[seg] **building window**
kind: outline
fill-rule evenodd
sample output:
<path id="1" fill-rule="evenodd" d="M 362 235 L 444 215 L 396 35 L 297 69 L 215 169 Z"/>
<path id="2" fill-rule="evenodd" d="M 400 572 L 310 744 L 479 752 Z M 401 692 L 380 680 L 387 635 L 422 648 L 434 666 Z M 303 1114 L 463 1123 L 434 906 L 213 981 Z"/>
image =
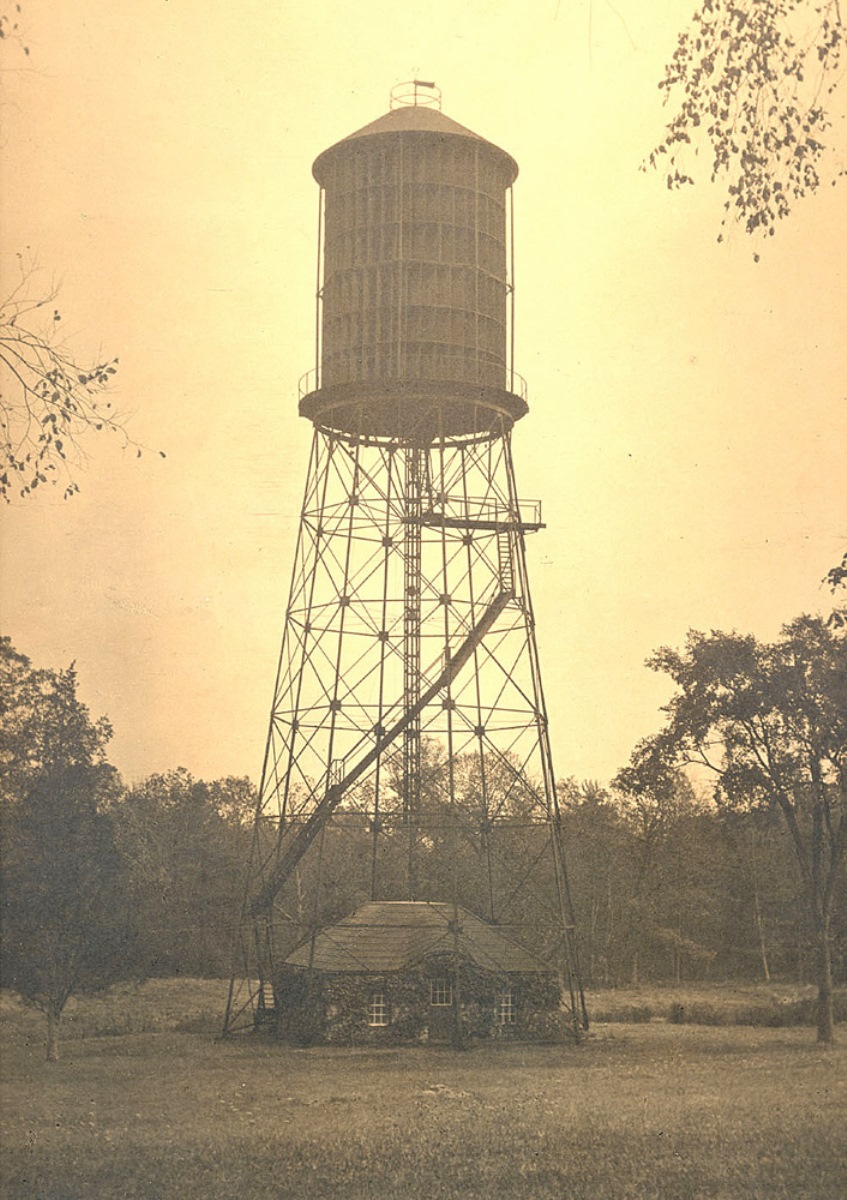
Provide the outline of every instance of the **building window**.
<path id="1" fill-rule="evenodd" d="M 514 1025 L 516 1022 L 516 1015 L 515 994 L 510 989 L 499 993 L 497 997 L 496 1008 L 496 1016 L 498 1024 L 503 1025 Z"/>
<path id="2" fill-rule="evenodd" d="M 444 978 L 437 978 L 430 981 L 430 1005 L 436 1007 L 448 1007 L 452 1006 L 453 999 L 452 994 L 452 986 L 448 979 Z"/>
<path id="3" fill-rule="evenodd" d="M 389 1025 L 389 1010 L 385 994 L 381 992 L 374 992 L 371 997 L 368 1009 L 368 1022 L 371 1027 L 383 1027 Z"/>

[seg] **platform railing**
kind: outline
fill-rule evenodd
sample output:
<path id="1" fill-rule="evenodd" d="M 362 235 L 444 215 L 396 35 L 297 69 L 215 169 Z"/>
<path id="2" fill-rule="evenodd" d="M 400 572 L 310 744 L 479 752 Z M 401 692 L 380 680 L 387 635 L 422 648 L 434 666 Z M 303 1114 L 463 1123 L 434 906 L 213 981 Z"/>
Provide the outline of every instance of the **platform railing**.
<path id="1" fill-rule="evenodd" d="M 517 372 L 507 368 L 503 374 L 502 388 L 527 402 L 528 388 L 526 379 Z M 298 398 L 302 399 L 306 396 L 319 390 L 321 386 L 321 366 L 314 366 L 301 376 L 298 383 Z M 456 378 L 440 377 L 436 380 L 426 381 L 446 385 L 467 386 L 486 382 L 482 380 L 473 381 L 466 378 Z M 382 384 L 390 384 L 393 380 L 389 377 L 373 381 Z M 368 380 L 351 380 L 351 382 L 364 383 Z M 407 382 L 404 376 L 402 381 Z"/>
<path id="2" fill-rule="evenodd" d="M 424 515 L 424 523 L 433 523 L 433 518 L 444 518 L 448 523 L 455 522 L 471 528 L 475 525 L 505 527 L 512 526 L 526 531 L 542 527 L 541 501 L 521 499 L 515 506 L 502 499 L 468 497 L 448 495 L 434 495 Z"/>

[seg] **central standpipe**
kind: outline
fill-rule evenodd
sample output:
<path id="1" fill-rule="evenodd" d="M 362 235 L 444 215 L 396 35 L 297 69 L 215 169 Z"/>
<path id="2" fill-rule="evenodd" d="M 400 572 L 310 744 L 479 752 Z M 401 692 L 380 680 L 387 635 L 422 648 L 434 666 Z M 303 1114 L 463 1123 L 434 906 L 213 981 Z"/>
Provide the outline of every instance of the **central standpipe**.
<path id="1" fill-rule="evenodd" d="M 294 947 L 314 945 L 319 931 L 367 900 L 417 900 L 451 906 L 453 996 L 458 1007 L 462 912 L 485 914 L 510 939 L 562 974 L 563 1002 L 575 1030 L 584 1017 L 549 737 L 525 562 L 524 537 L 542 527 L 538 505 L 518 501 L 512 459 L 511 428 L 527 411 L 525 389 L 511 362 L 513 288 L 511 284 L 511 188 L 518 170 L 511 156 L 421 102 L 429 85 L 415 84 L 404 104 L 319 155 L 313 170 L 321 189 L 318 287 L 318 360 L 301 387 L 300 411 L 314 430 L 238 943 L 226 1019 L 226 1031 L 276 1019 L 269 984 Z"/>

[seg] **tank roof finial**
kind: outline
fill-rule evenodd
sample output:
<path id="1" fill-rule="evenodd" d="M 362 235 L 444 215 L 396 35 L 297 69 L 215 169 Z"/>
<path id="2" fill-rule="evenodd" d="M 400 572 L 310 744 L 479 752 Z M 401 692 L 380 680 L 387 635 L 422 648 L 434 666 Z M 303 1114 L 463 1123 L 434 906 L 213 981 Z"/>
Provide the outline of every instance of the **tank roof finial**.
<path id="1" fill-rule="evenodd" d="M 401 107 L 426 107 L 441 110 L 441 89 L 433 82 L 415 79 L 397 84 L 391 89 L 390 98 L 390 109 Z"/>

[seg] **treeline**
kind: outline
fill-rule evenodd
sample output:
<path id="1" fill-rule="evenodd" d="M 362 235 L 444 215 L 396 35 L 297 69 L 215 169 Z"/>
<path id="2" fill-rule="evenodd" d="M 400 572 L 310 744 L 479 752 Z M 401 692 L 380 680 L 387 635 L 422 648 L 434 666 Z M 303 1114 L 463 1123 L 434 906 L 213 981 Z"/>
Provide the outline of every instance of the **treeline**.
<path id="1" fill-rule="evenodd" d="M 676 687 L 661 731 L 640 744 L 609 786 L 566 780 L 559 785 L 559 803 L 585 983 L 592 986 L 712 979 L 815 980 L 819 989 L 819 1039 L 832 1040 L 832 984 L 847 979 L 847 640 L 843 626 L 803 616 L 768 645 L 736 634 L 691 634 L 683 651 L 660 650 L 650 665 L 670 675 Z M 152 776 L 127 788 L 108 761 L 109 723 L 93 719 L 77 697 L 75 671 L 36 670 L 6 639 L 0 639 L 0 772 L 2 776 L 2 982 L 47 1014 L 49 1052 L 55 1056 L 58 1024 L 69 997 L 128 977 L 228 975 L 257 801 L 249 779 L 196 780 L 184 769 Z M 320 919 L 339 919 L 367 893 L 369 832 L 352 805 L 326 846 Z M 474 775 L 454 768 L 467 808 L 473 809 Z M 534 853 L 515 810 L 516 847 Z M 478 887 L 471 860 L 460 873 L 464 890 Z M 437 803 L 438 748 L 433 745 L 431 793 Z M 485 898 L 467 894 L 462 902 L 484 914 Z M 426 849 L 438 859 L 437 837 Z"/>
<path id="2" fill-rule="evenodd" d="M 578 786 L 573 779 L 560 785 L 569 871 L 577 916 L 582 972 L 587 985 L 597 987 L 653 982 L 720 981 L 813 981 L 816 977 L 814 932 L 789 834 L 774 812 L 733 812 L 698 794 L 684 777 L 680 777 L 675 794 L 634 796 L 590 782 Z M 832 932 L 833 968 L 836 980 L 847 980 L 847 895 L 841 878 Z"/>

